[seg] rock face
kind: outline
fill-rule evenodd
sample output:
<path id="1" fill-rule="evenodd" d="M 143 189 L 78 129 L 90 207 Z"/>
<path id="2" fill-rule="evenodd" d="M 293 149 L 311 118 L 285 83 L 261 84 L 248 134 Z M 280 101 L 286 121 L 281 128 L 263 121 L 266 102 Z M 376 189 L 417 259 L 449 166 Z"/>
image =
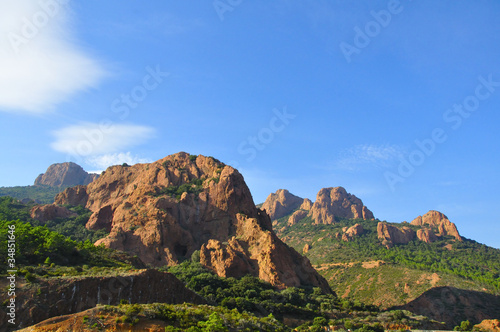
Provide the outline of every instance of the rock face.
<path id="1" fill-rule="evenodd" d="M 45 173 L 39 175 L 35 180 L 34 185 L 45 185 L 54 187 L 71 186 L 82 185 L 86 185 L 90 183 L 100 176 L 97 174 L 90 174 L 84 171 L 82 167 L 74 163 L 70 162 L 66 162 L 64 163 L 59 163 L 53 164 L 49 167 Z"/>
<path id="2" fill-rule="evenodd" d="M 377 226 L 377 234 L 379 239 L 382 240 L 382 244 L 389 248 L 396 244 L 406 244 L 415 239 L 416 233 L 410 228 L 405 226 L 401 228 L 388 224 L 384 222 L 379 222 Z"/>
<path id="3" fill-rule="evenodd" d="M 418 239 L 422 241 L 427 243 L 431 243 L 437 241 L 438 239 L 437 237 L 432 230 L 426 228 L 424 229 L 419 229 L 416 234 Z"/>
<path id="4" fill-rule="evenodd" d="M 93 212 L 86 227 L 90 229 L 107 229 L 111 234 L 95 243 L 134 254 L 146 263 L 157 266 L 178 264 L 179 260 L 189 257 L 194 251 L 200 250 L 200 262 L 221 276 L 239 276 L 249 273 L 279 287 L 307 285 L 317 286 L 329 292 L 329 285 L 312 267 L 309 261 L 278 239 L 272 230 L 270 217 L 255 206 L 251 194 L 240 173 L 232 167 L 223 164 L 211 157 L 195 156 L 180 152 L 150 164 L 139 164 L 132 166 L 114 166 L 109 168 L 95 181 L 84 187 L 69 188 L 55 198 L 57 204 L 85 203 L 85 207 Z"/>
<path id="5" fill-rule="evenodd" d="M 301 198 L 289 193 L 287 190 L 280 189 L 275 194 L 270 194 L 262 206 L 268 213 L 272 221 L 283 217 L 289 215 L 288 224 L 290 226 L 297 223 L 306 217 L 310 217 L 317 224 L 332 224 L 336 222 L 336 218 L 355 219 L 374 219 L 373 213 L 365 206 L 359 198 L 346 192 L 343 187 L 338 187 L 334 188 L 323 188 L 318 193 L 314 204 L 311 200 Z"/>
<path id="6" fill-rule="evenodd" d="M 474 326 L 475 330 L 478 330 L 490 332 L 500 332 L 500 320 L 498 319 L 486 319 L 488 320 L 484 320 L 480 323 Z"/>
<path id="7" fill-rule="evenodd" d="M 308 214 L 308 212 L 304 210 L 297 210 L 289 217 L 288 221 L 288 225 L 291 226 L 297 223 L 301 220 L 305 218 Z"/>
<path id="8" fill-rule="evenodd" d="M 53 204 L 48 205 L 42 205 L 36 206 L 32 208 L 30 214 L 31 218 L 44 222 L 58 218 L 66 218 L 78 215 L 64 207 Z"/>
<path id="9" fill-rule="evenodd" d="M 411 224 L 414 225 L 426 227 L 432 229 L 434 234 L 440 237 L 445 236 L 453 236 L 457 241 L 462 241 L 462 238 L 459 233 L 454 223 L 450 222 L 448 218 L 442 213 L 437 211 L 432 210 L 421 216 L 419 216 L 412 221 Z M 437 239 L 434 235 L 434 242 Z"/>
<path id="10" fill-rule="evenodd" d="M 304 199 L 291 194 L 288 190 L 280 189 L 274 193 L 270 194 L 262 206 L 262 209 L 266 211 L 266 212 L 273 221 L 289 214 L 296 209 L 303 203 Z"/>
<path id="11" fill-rule="evenodd" d="M 347 229 L 343 234 L 342 236 L 342 240 L 347 242 L 356 237 L 360 236 L 364 231 L 363 227 L 359 224 L 355 224 Z"/>
<path id="12" fill-rule="evenodd" d="M 122 299 L 134 303 L 163 303 L 178 304 L 186 302 L 201 304 L 206 303 L 203 299 L 187 288 L 173 274 L 152 270 L 144 270 L 131 275 L 111 277 L 92 277 L 53 279 L 48 281 L 40 279 L 39 286 L 25 291 L 17 289 L 16 304 L 17 308 L 16 317 L 16 325 L 20 328 L 32 325 L 52 317 L 74 313 L 94 307 L 98 304 L 118 305 Z M 7 296 L 2 293 L 2 301 Z M 7 321 L 0 328 L 6 327 Z M 2 307 L 0 311 L 4 313 Z"/>
<path id="13" fill-rule="evenodd" d="M 346 192 L 345 188 L 339 187 L 334 188 L 324 188 L 319 191 L 316 199 L 309 213 L 313 220 L 318 224 L 332 224 L 336 222 L 334 218 L 358 219 L 374 219 L 373 213 L 365 206 L 359 198 Z"/>
<path id="14" fill-rule="evenodd" d="M 416 299 L 397 309 L 401 309 L 408 310 L 419 315 L 423 315 L 435 320 L 446 323 L 446 328 L 450 330 L 455 326 L 460 324 L 461 321 L 469 320 L 473 324 L 477 324 L 486 319 L 494 319 L 500 316 L 500 296 L 475 291 L 463 290 L 451 287 L 437 287 L 431 289 L 424 293 Z"/>

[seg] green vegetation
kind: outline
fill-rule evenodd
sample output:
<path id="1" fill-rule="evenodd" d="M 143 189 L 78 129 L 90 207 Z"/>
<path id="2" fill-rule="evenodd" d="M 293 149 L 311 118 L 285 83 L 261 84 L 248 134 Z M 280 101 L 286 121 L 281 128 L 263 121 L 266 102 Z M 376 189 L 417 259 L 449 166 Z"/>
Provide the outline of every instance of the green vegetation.
<path id="1" fill-rule="evenodd" d="M 38 185 L 36 186 L 26 186 L 4 187 L 0 187 L 0 196 L 9 196 L 19 200 L 29 199 L 41 204 L 49 204 L 53 203 L 56 195 L 68 187 L 54 187 L 42 185 Z"/>
<path id="2" fill-rule="evenodd" d="M 308 321 L 299 326 L 298 331 L 320 330 L 324 325 L 336 325 L 343 326 L 347 322 L 352 325 L 354 329 L 362 329 L 372 331 L 380 331 L 381 325 L 390 323 L 417 326 L 426 326 L 430 321 L 424 317 L 414 317 L 411 313 L 398 311 L 399 314 L 392 312 L 381 312 L 377 307 L 346 299 L 341 299 L 334 295 L 322 293 L 321 288 L 301 288 L 291 287 L 283 290 L 279 290 L 257 278 L 250 276 L 245 276 L 241 278 L 223 278 L 216 275 L 197 262 L 198 253 L 194 252 L 192 259 L 175 266 L 169 268 L 168 271 L 184 282 L 186 286 L 205 298 L 211 304 L 242 313 L 248 312 L 260 316 L 272 315 L 281 321 L 287 318 L 298 321 Z"/>
<path id="3" fill-rule="evenodd" d="M 229 331 L 290 331 L 286 327 L 271 315 L 264 317 L 258 317 L 249 313 L 232 310 L 225 308 L 206 305 L 194 305 L 186 304 L 178 305 L 160 304 L 157 303 L 153 304 L 135 304 L 131 305 L 109 306 L 104 306 L 104 312 L 121 315 L 117 322 L 126 323 L 133 325 L 137 324 L 141 319 L 154 319 L 163 321 L 169 324 L 164 331 L 218 332 Z"/>
<path id="4" fill-rule="evenodd" d="M 295 249 L 300 251 L 307 242 L 313 248 L 306 254 L 314 265 L 381 260 L 387 263 L 415 270 L 430 272 L 436 272 L 473 281 L 497 293 L 500 292 L 500 250 L 489 247 L 467 239 L 462 242 L 455 241 L 451 236 L 430 244 L 417 240 L 413 241 L 405 245 L 397 245 L 389 249 L 382 245 L 377 236 L 377 222 L 361 220 L 339 220 L 335 225 L 315 225 L 307 218 L 303 221 L 290 227 L 286 226 L 286 217 L 279 220 L 276 229 L 279 236 Z M 365 231 L 362 235 L 348 242 L 342 241 L 337 234 L 342 234 L 342 228 L 351 226 L 356 223 L 361 224 Z M 412 227 L 408 224 L 404 225 Z"/>
<path id="5" fill-rule="evenodd" d="M 190 194 L 194 194 L 196 196 L 200 194 L 203 190 L 203 185 L 204 179 L 192 179 L 189 183 L 185 183 L 178 186 L 170 186 L 162 188 L 151 195 L 156 197 L 165 195 L 169 196 L 174 197 L 179 200 L 184 192 L 186 192 Z"/>
<path id="6" fill-rule="evenodd" d="M 469 320 L 465 321 L 462 321 L 460 325 L 454 327 L 454 331 L 460 331 L 464 332 L 468 331 L 472 331 L 473 327 Z"/>
<path id="7" fill-rule="evenodd" d="M 33 219 L 30 216 L 30 212 L 34 204 L 24 204 L 10 197 L 0 197 L 0 220 L 18 220 L 29 223 L 34 226 L 46 226 L 49 230 L 57 232 L 76 241 L 84 242 L 88 240 L 93 243 L 99 239 L 105 237 L 108 233 L 104 230 L 89 230 L 84 227 L 91 215 L 91 212 L 83 207 L 79 206 L 73 207 L 67 207 L 70 211 L 75 212 L 76 216 L 65 218 L 57 218 L 43 223 Z"/>
<path id="8" fill-rule="evenodd" d="M 107 249 L 102 246 L 94 246 L 88 239 L 84 242 L 77 242 L 56 232 L 50 230 L 45 226 L 33 226 L 28 222 L 0 220 L 0 248 L 8 248 L 7 243 L 10 236 L 15 235 L 15 254 L 11 257 L 4 255 L 0 257 L 1 274 L 7 270 L 7 263 L 9 258 L 15 258 L 15 265 L 19 267 L 26 266 L 30 266 L 45 265 L 40 269 L 45 272 L 56 265 L 63 266 L 72 266 L 86 264 L 93 266 L 113 267 L 128 266 L 124 262 L 119 262 L 111 249 Z M 41 270 L 36 270 L 27 268 L 26 272 L 38 272 Z M 15 227 L 15 231 L 9 234 L 9 230 Z"/>

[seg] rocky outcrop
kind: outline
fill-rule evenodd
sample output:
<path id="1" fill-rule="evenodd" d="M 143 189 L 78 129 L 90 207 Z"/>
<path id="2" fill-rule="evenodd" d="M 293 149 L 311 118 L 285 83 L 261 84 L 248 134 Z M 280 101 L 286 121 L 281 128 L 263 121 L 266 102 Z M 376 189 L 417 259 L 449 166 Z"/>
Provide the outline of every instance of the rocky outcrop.
<path id="1" fill-rule="evenodd" d="M 346 192 L 345 188 L 339 187 L 334 188 L 324 188 L 319 191 L 317 195 L 316 200 L 310 210 L 309 215 L 315 222 L 317 224 L 332 224 L 336 222 L 336 218 L 353 219 L 374 219 L 373 213 L 365 206 L 359 198 Z"/>
<path id="2" fill-rule="evenodd" d="M 354 238 L 359 236 L 363 234 L 364 230 L 361 224 L 355 224 L 347 229 L 342 235 L 342 240 L 347 242 L 348 241 L 352 240 Z"/>
<path id="3" fill-rule="evenodd" d="M 445 236 L 450 236 L 454 237 L 457 241 L 462 241 L 462 238 L 459 233 L 455 224 L 449 221 L 449 220 L 443 213 L 436 211 L 432 210 L 421 216 L 419 216 L 410 223 L 413 225 L 428 227 L 434 230 L 434 234 L 440 237 Z"/>
<path id="4" fill-rule="evenodd" d="M 79 312 L 94 307 L 98 304 L 105 304 L 116 305 L 120 304 L 120 300 L 125 300 L 131 303 L 165 303 L 178 304 L 186 302 L 198 304 L 206 303 L 202 298 L 187 288 L 172 274 L 150 269 L 128 275 L 108 277 L 95 277 L 46 279 L 39 279 L 37 287 L 32 287 L 27 290 L 18 289 L 16 299 L 17 310 L 16 315 L 16 326 L 20 328 L 32 325 L 52 317 Z M 3 301 L 7 294 L 2 294 Z"/>
<path id="5" fill-rule="evenodd" d="M 58 205 L 67 204 L 73 206 L 86 206 L 88 197 L 87 190 L 86 186 L 79 185 L 81 186 L 76 186 L 71 188 L 71 190 L 66 190 L 58 194 L 55 198 L 55 204 L 60 204 Z"/>
<path id="6" fill-rule="evenodd" d="M 396 244 L 406 244 L 415 239 L 416 235 L 415 231 L 405 226 L 401 228 L 388 224 L 384 222 L 379 222 L 377 226 L 377 233 L 379 240 L 381 240 L 383 245 L 389 248 Z"/>
<path id="7" fill-rule="evenodd" d="M 475 325 L 474 328 L 475 331 L 495 332 L 500 332 L 500 320 L 498 319 L 488 319 L 484 320 L 480 323 Z"/>
<path id="8" fill-rule="evenodd" d="M 427 291 L 414 300 L 398 308 L 410 311 L 419 315 L 423 315 L 435 320 L 446 323 L 446 328 L 450 330 L 455 326 L 460 325 L 460 322 L 468 320 L 473 324 L 477 324 L 486 319 L 494 319 L 500 316 L 500 296 L 490 294 L 481 292 L 459 289 L 451 287 L 436 287 Z"/>
<path id="9" fill-rule="evenodd" d="M 329 285 L 312 267 L 308 260 L 278 239 L 272 230 L 270 217 L 255 206 L 250 192 L 241 175 L 236 169 L 225 165 L 211 157 L 195 156 L 180 152 L 150 164 L 138 164 L 131 166 L 114 166 L 109 168 L 95 181 L 84 187 L 69 188 L 56 197 L 56 202 L 62 205 L 85 201 L 85 207 L 93 212 L 86 226 L 90 229 L 107 229 L 110 234 L 96 243 L 135 254 L 146 263 L 154 266 L 173 265 L 190 256 L 195 250 L 200 250 L 201 262 L 221 276 L 240 276 L 244 271 L 280 287 L 305 285 L 318 286 L 329 292 Z"/>
<path id="10" fill-rule="evenodd" d="M 308 211 L 312 209 L 313 203 L 310 199 L 306 198 L 303 201 L 303 202 L 299 208 L 299 209 Z"/>
<path id="11" fill-rule="evenodd" d="M 34 206 L 31 210 L 30 214 L 31 218 L 35 219 L 39 221 L 44 222 L 58 218 L 67 218 L 72 217 L 77 215 L 77 214 L 64 207 L 53 204 L 46 205 L 40 205 Z"/>
<path id="12" fill-rule="evenodd" d="M 288 226 L 291 226 L 297 223 L 301 220 L 305 218 L 308 214 L 308 212 L 304 210 L 297 210 L 289 217 L 288 222 Z"/>
<path id="13" fill-rule="evenodd" d="M 435 235 L 433 231 L 427 228 L 423 228 L 425 229 L 419 229 L 416 234 L 417 238 L 422 241 L 427 243 L 431 243 L 437 241 L 438 239 L 436 235 Z"/>
<path id="14" fill-rule="evenodd" d="M 266 211 L 272 221 L 278 219 L 290 214 L 301 205 L 305 200 L 292 194 L 288 190 L 280 189 L 275 192 L 276 193 L 271 193 L 263 204 L 262 209 Z"/>
<path id="15" fill-rule="evenodd" d="M 86 185 L 90 183 L 100 176 L 97 174 L 90 174 L 84 171 L 82 167 L 74 163 L 70 162 L 63 163 L 58 163 L 50 165 L 46 172 L 38 176 L 35 181 L 33 185 L 44 185 L 54 187 L 61 187 L 81 185 Z"/>

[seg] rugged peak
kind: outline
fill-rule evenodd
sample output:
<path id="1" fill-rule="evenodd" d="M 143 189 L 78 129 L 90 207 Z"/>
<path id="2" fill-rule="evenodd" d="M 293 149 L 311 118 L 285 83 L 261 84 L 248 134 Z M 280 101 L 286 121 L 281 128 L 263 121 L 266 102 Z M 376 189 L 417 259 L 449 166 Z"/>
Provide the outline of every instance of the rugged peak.
<path id="1" fill-rule="evenodd" d="M 365 206 L 363 204 L 361 200 L 355 196 L 350 194 L 342 187 L 330 188 L 322 188 L 318 193 L 315 201 L 309 213 L 313 220 L 318 224 L 330 224 L 335 223 L 335 217 L 350 219 L 374 219 L 373 213 Z"/>
<path id="2" fill-rule="evenodd" d="M 278 189 L 275 193 L 271 193 L 267 198 L 262 207 L 268 214 L 270 216 L 271 220 L 275 220 L 290 214 L 296 209 L 299 208 L 304 201 L 304 199 L 299 197 L 292 194 L 286 189 Z"/>
<path id="3" fill-rule="evenodd" d="M 437 236 L 452 236 L 459 241 L 462 241 L 462 237 L 460 236 L 455 224 L 449 221 L 449 219 L 442 212 L 431 210 L 425 214 L 414 219 L 411 223 L 413 225 L 427 227 L 437 231 Z M 435 237 L 430 236 L 434 239 Z"/>
<path id="4" fill-rule="evenodd" d="M 45 185 L 55 187 L 60 187 L 82 185 L 86 185 L 90 183 L 100 176 L 97 174 L 90 174 L 84 171 L 82 167 L 72 162 L 66 162 L 64 163 L 58 163 L 50 165 L 45 173 L 39 175 L 35 180 L 34 185 Z"/>
<path id="5" fill-rule="evenodd" d="M 437 226 L 443 222 L 443 221 L 448 220 L 447 216 L 442 213 L 438 211 L 432 210 L 430 210 L 430 211 L 423 215 L 424 216 L 419 216 L 412 221 L 411 224 L 419 226 L 429 225 L 430 226 Z"/>
<path id="6" fill-rule="evenodd" d="M 194 251 L 200 250 L 200 262 L 221 276 L 239 276 L 243 273 L 249 273 L 279 287 L 307 285 L 318 286 L 330 292 L 327 282 L 312 267 L 308 260 L 278 239 L 272 230 L 271 221 L 268 215 L 256 207 L 250 192 L 241 174 L 235 169 L 211 157 L 196 156 L 181 152 L 149 164 L 124 165 L 110 167 L 95 181 L 84 187 L 69 188 L 55 198 L 57 204 L 81 203 L 93 212 L 86 227 L 92 229 L 106 229 L 110 234 L 97 242 L 108 247 L 133 253 L 146 263 L 157 266 L 178 264 L 180 260 L 190 257 Z M 277 192 L 276 202 L 286 202 L 296 196 L 284 192 Z"/>

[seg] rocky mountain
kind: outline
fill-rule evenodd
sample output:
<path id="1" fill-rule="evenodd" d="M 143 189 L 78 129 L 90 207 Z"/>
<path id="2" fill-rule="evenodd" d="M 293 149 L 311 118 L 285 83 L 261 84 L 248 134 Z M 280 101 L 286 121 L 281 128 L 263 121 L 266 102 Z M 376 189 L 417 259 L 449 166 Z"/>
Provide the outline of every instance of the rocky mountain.
<path id="1" fill-rule="evenodd" d="M 43 185 L 53 187 L 64 187 L 80 185 L 87 185 L 99 177 L 99 174 L 90 174 L 84 171 L 82 167 L 72 162 L 67 162 L 63 163 L 57 163 L 49 166 L 45 173 L 40 174 L 35 180 L 34 185 Z"/>
<path id="2" fill-rule="evenodd" d="M 278 190 L 275 194 L 270 194 L 261 207 L 269 214 L 272 221 L 288 216 L 288 224 L 292 225 L 297 223 L 308 216 L 317 224 L 334 224 L 338 218 L 347 219 L 374 219 L 373 213 L 364 205 L 360 199 L 355 196 L 350 194 L 342 187 L 336 187 L 334 188 L 324 188 L 319 191 L 314 203 L 308 199 L 304 199 L 294 195 L 283 189 Z"/>
<path id="3" fill-rule="evenodd" d="M 85 186 L 79 186 L 67 189 L 56 197 L 56 204 L 82 205 L 94 212 L 85 226 L 89 229 L 105 229 L 110 234 L 96 243 L 135 254 L 143 261 L 154 266 L 175 265 L 199 250 L 201 263 L 221 276 L 239 277 L 249 273 L 278 287 L 310 285 L 320 287 L 325 291 L 330 292 L 329 284 L 312 267 L 309 260 L 282 242 L 273 231 L 269 216 L 255 206 L 250 192 L 241 174 L 235 169 L 220 162 L 212 157 L 196 156 L 181 152 L 167 157 L 150 164 L 137 164 L 133 166 L 114 166 L 109 168 L 96 180 Z"/>
<path id="4" fill-rule="evenodd" d="M 314 266 L 329 282 L 333 290 L 340 296 L 387 308 L 398 306 L 444 321 L 452 328 L 469 317 L 474 324 L 492 316 L 479 305 L 480 301 L 488 298 L 495 299 L 499 296 L 500 284 L 495 276 L 500 270 L 500 251 L 460 237 L 456 226 L 443 213 L 432 210 L 410 222 L 394 223 L 372 219 L 373 215 L 356 196 L 348 194 L 343 187 L 321 189 L 314 203 L 308 204 L 283 189 L 269 196 L 262 208 L 281 211 L 273 221 L 273 228 L 283 241 L 308 257 Z M 431 295 L 436 287 L 447 287 L 463 294 L 475 294 L 472 309 L 466 313 L 460 310 L 433 316 L 429 311 L 425 311 L 426 304 L 418 299 L 429 291 Z M 457 306 L 468 306 L 459 296 Z M 402 306 L 413 302 L 415 307 Z M 420 306 L 423 311 L 414 311 Z"/>
<path id="5" fill-rule="evenodd" d="M 292 194 L 288 190 L 280 189 L 275 192 L 276 193 L 271 193 L 263 204 L 261 208 L 266 211 L 272 221 L 278 219 L 286 215 L 288 215 L 295 210 L 300 207 L 304 200 L 301 198 Z"/>

